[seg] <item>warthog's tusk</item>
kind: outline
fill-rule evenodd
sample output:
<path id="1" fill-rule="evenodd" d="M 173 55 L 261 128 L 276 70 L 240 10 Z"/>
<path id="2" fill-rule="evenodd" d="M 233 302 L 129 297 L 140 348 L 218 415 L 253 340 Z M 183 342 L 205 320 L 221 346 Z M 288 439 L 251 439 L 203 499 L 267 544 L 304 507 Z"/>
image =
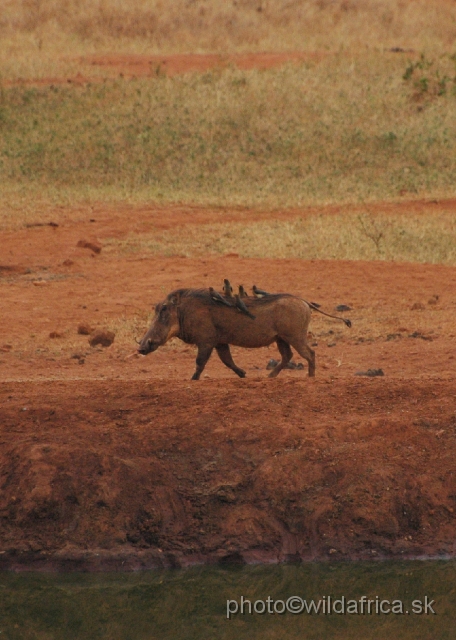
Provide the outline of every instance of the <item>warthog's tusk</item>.
<path id="1" fill-rule="evenodd" d="M 145 357 L 144 354 L 141 354 L 136 351 L 125 357 L 125 360 L 127 360 L 133 357 Z"/>

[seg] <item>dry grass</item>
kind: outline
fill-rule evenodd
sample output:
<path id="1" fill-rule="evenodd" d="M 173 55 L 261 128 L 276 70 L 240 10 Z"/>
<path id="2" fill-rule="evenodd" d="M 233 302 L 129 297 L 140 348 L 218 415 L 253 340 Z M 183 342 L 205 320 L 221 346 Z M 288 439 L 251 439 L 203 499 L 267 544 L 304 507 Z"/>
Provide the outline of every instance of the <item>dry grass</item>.
<path id="1" fill-rule="evenodd" d="M 3 0 L 0 18 L 0 64 L 1 74 L 7 77 L 22 75 L 43 75 L 52 61 L 97 50 L 109 50 L 147 53 L 201 51 L 225 52 L 273 50 L 312 50 L 323 49 L 334 51 L 368 46 L 386 48 L 399 46 L 408 49 L 447 51 L 454 45 L 455 4 L 445 0 L 436 1 L 418 0 L 407 2 L 392 0 L 298 0 L 294 2 L 283 0 L 174 0 L 168 3 L 161 0 L 105 0 L 101 2 L 86 0 Z"/>
<path id="2" fill-rule="evenodd" d="M 262 258 L 289 258 L 355 260 L 386 260 L 436 263 L 456 265 L 456 221 L 453 210 L 437 215 L 430 210 L 416 217 L 404 215 L 376 214 L 369 213 L 368 208 L 364 214 L 317 215 L 286 222 L 273 221 L 244 224 L 189 225 L 181 229 L 130 236 L 124 240 L 112 239 L 107 242 L 105 250 L 115 254 L 138 253 L 144 256 L 161 255 L 167 256 L 184 255 L 189 257 L 238 253 L 241 257 Z"/>
<path id="3" fill-rule="evenodd" d="M 402 2 L 397 0 L 298 0 L 294 2 L 270 0 L 192 0 L 174 0 L 168 3 L 161 0 L 105 0 L 99 3 L 86 0 L 2 0 L 0 17 L 0 81 L 21 78 L 60 77 L 75 75 L 82 67 L 74 61 L 81 55 L 102 52 L 153 54 L 183 52 L 208 52 L 229 53 L 251 51 L 307 51 L 348 52 L 358 55 L 367 51 L 400 48 L 434 55 L 454 52 L 454 28 L 456 9 L 450 0 Z M 90 65 L 84 71 L 91 76 L 105 73 Z"/>

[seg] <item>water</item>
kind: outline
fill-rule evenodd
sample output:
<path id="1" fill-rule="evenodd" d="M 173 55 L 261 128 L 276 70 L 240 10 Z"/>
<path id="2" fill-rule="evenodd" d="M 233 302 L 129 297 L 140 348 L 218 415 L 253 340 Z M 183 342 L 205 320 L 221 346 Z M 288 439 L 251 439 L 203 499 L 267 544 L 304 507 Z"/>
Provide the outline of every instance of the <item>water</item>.
<path id="1" fill-rule="evenodd" d="M 286 639 L 313 640 L 372 640 L 453 640 L 456 636 L 456 562 L 452 561 L 282 565 L 243 567 L 200 567 L 184 570 L 119 574 L 72 574 L 0 573 L 0 640 L 240 640 L 282 640 Z M 240 608 L 241 596 L 248 598 L 253 606 L 280 610 L 290 596 L 315 600 L 322 599 L 319 614 L 249 614 L 247 604 L 244 615 L 236 614 L 227 619 L 227 600 L 235 601 Z M 345 595 L 345 604 L 336 604 L 337 610 L 351 601 L 351 610 L 358 609 L 358 613 L 323 613 L 322 606 L 328 607 L 328 596 L 340 600 Z M 412 600 L 424 601 L 426 595 L 436 613 L 412 613 Z M 404 613 L 376 614 L 382 600 L 384 611 L 392 601 L 401 601 Z M 364 600 L 364 613 L 360 612 L 362 595 L 372 600 L 370 615 Z M 236 605 L 233 601 L 229 607 L 234 611 Z"/>

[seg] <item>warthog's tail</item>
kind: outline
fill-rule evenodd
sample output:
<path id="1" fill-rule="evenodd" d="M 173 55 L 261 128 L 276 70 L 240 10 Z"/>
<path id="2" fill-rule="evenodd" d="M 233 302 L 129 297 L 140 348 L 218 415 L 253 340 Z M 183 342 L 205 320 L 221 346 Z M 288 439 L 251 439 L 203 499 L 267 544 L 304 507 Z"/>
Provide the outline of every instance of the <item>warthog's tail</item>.
<path id="1" fill-rule="evenodd" d="M 351 328 L 352 324 L 350 320 L 345 318 L 327 313 L 321 310 L 317 305 L 302 298 L 301 299 L 308 304 L 310 308 L 324 315 L 335 319 L 342 320 L 347 327 Z"/>

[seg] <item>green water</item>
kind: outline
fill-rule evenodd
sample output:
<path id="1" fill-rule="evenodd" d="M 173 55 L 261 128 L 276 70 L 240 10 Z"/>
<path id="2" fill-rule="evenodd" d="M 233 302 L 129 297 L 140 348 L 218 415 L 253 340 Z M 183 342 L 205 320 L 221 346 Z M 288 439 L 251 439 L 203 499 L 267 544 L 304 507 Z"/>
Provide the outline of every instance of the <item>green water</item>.
<path id="1" fill-rule="evenodd" d="M 119 574 L 56 574 L 0 573 L 0 640 L 156 640 L 235 640 L 242 639 L 281 640 L 285 639 L 320 640 L 328 639 L 449 640 L 456 638 L 456 561 L 427 561 L 425 562 L 283 565 L 226 568 L 200 567 L 184 570 Z M 241 595 L 260 611 L 263 607 L 280 610 L 287 599 L 296 596 L 320 603 L 320 613 L 249 614 L 247 603 L 244 615 L 237 613 L 227 620 L 227 600 L 235 601 L 240 608 Z M 328 608 L 328 597 L 340 600 L 335 609 L 350 608 L 358 613 L 323 613 L 322 607 Z M 434 613 L 413 614 L 413 600 L 425 601 L 426 595 Z M 404 613 L 375 613 L 384 600 L 383 609 L 403 607 Z M 360 612 L 362 595 L 372 600 L 370 615 L 365 600 Z M 233 610 L 237 607 L 233 601 L 229 606 Z"/>

